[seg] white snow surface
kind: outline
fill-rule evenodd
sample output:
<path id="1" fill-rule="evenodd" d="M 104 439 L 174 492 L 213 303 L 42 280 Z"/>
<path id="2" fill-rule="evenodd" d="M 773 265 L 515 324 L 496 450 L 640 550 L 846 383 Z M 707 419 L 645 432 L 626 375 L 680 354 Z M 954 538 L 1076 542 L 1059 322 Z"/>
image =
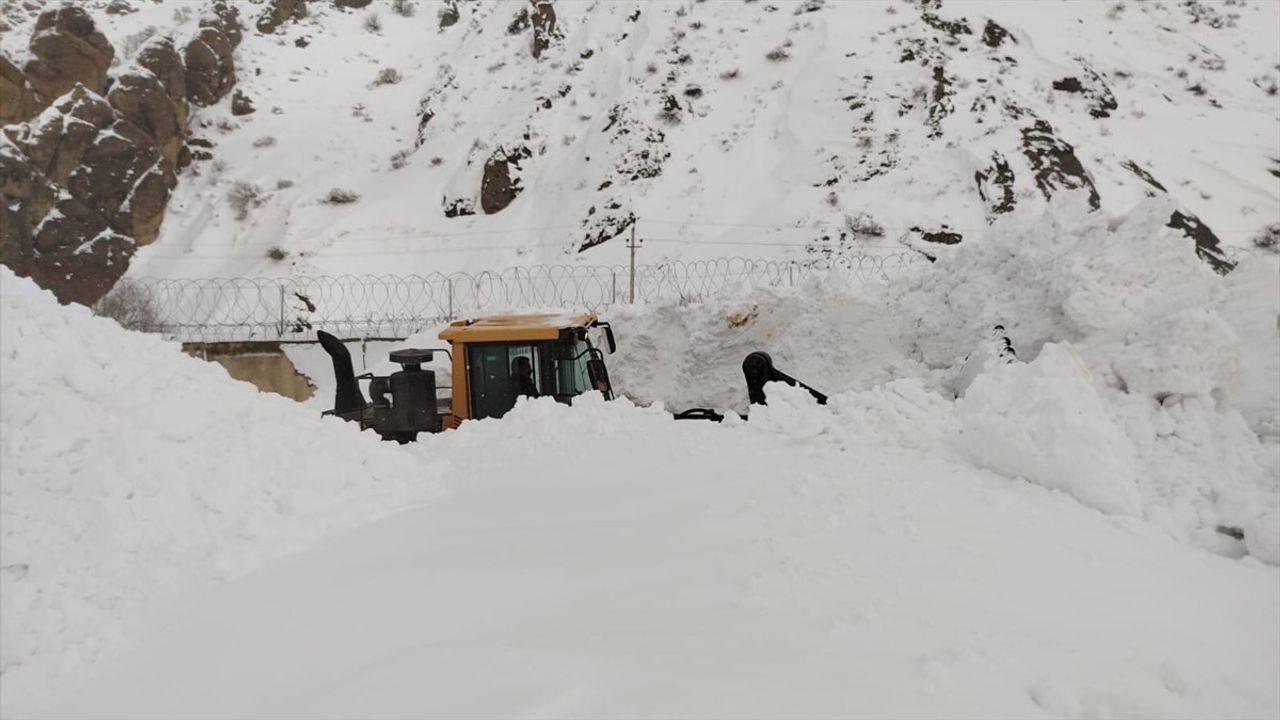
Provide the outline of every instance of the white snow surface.
<path id="1" fill-rule="evenodd" d="M 177 344 L 128 331 L 78 305 L 59 306 L 53 296 L 4 267 L 0 269 L 0 584 L 0 682 L 5 706 L 48 692 L 63 676 L 74 676 L 120 648 L 149 609 L 198 588 L 214 585 L 394 509 L 436 497 L 448 463 L 382 446 L 374 436 L 352 432 L 338 420 L 322 419 L 311 409 L 230 379 L 220 366 L 185 356 Z"/>
<path id="2" fill-rule="evenodd" d="M 1162 228 L 1168 206 L 1158 201 L 1109 220 L 1068 207 L 1002 219 L 985 240 L 941 257 L 933 270 L 890 285 L 845 285 L 818 279 L 796 290 L 731 293 L 702 305 L 637 306 L 610 313 L 621 347 L 610 363 L 619 391 L 641 403 L 746 409 L 739 364 L 747 350 L 768 349 L 780 368 L 833 394 L 824 408 L 802 390 L 771 384 L 769 405 L 719 424 L 674 421 L 659 408 L 586 396 L 569 409 L 547 400 L 523 402 L 503 420 L 474 422 L 406 448 L 383 443 L 301 405 L 260 393 L 161 340 L 125 331 L 2 271 L 0 462 L 5 715 L 62 717 L 505 716 L 1273 716 L 1280 711 L 1280 553 L 1274 375 L 1280 336 L 1241 338 L 1246 329 L 1277 333 L 1275 265 L 1259 262 L 1222 279 L 1196 259 L 1192 245 Z M 957 401 L 952 385 L 964 358 L 1001 321 L 1024 362 L 986 368 Z M 1216 532 L 1218 524 L 1244 530 L 1243 544 Z"/>
<path id="3" fill-rule="evenodd" d="M 1275 568 L 1194 551 L 1135 521 L 1103 515 L 1055 492 L 863 437 L 838 446 L 809 438 L 790 420 L 817 407 L 784 392 L 764 423 L 682 423 L 655 409 L 586 396 L 569 408 L 544 399 L 521 403 L 503 421 L 481 421 L 420 443 L 423 457 L 450 457 L 456 468 L 446 500 L 396 515 L 155 617 L 139 650 L 33 717 L 888 717 L 1267 717 L 1280 709 L 1280 572 Z"/>

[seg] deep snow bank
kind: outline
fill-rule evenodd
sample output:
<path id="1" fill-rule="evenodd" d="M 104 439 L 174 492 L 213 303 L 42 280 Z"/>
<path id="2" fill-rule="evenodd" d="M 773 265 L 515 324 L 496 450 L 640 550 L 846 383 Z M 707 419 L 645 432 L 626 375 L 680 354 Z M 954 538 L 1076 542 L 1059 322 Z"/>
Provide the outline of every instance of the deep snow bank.
<path id="1" fill-rule="evenodd" d="M 965 243 L 928 270 L 896 278 L 888 285 L 849 286 L 816 281 L 794 292 L 757 289 L 694 306 L 626 306 L 609 314 L 619 334 L 620 350 L 610 361 L 620 390 L 642 402 L 663 401 L 672 409 L 694 406 L 747 409 L 740 362 L 750 350 L 768 350 L 779 368 L 837 397 L 828 409 L 767 409 L 780 432 L 822 434 L 831 429 L 842 443 L 890 442 L 938 452 L 1066 492 L 1103 511 L 1142 515 L 1179 537 L 1230 554 L 1243 550 L 1217 528 L 1243 528 L 1248 551 L 1271 563 L 1280 563 L 1280 324 L 1280 288 L 1274 263 L 1249 258 L 1224 279 L 1197 260 L 1192 243 L 1164 228 L 1168 205 L 1154 200 L 1117 219 L 1060 204 L 1044 214 L 1017 213 L 993 225 L 985 238 Z M 1025 365 L 984 367 L 963 399 L 954 400 L 962 367 L 998 323 L 1004 325 Z"/>
<path id="2" fill-rule="evenodd" d="M 0 267 L 0 593 L 0 688 L 6 705 L 19 703 L 120 649 L 145 611 L 185 592 L 252 571 L 269 560 L 432 495 L 445 466 L 382 443 L 335 420 L 322 420 L 313 410 L 230 379 L 219 366 L 184 356 L 176 345 L 125 330 L 79 306 L 59 307 L 52 295 Z"/>
<path id="3" fill-rule="evenodd" d="M 892 394 L 911 396 L 900 380 L 877 401 L 859 402 L 870 446 L 838 447 L 800 424 L 682 422 L 656 410 L 584 395 L 570 408 L 546 398 L 520 402 L 504 419 L 475 422 L 423 440 L 426 451 L 456 460 L 448 498 L 367 526 L 260 574 L 222 586 L 154 625 L 137 650 L 40 716 L 53 718 L 652 717 L 1079 718 L 1274 717 L 1280 707 L 1280 572 L 1250 560 L 1232 561 L 1172 542 L 1138 520 L 1105 516 L 1055 492 L 887 443 Z M 823 419 L 781 402 L 769 407 L 794 419 Z"/>

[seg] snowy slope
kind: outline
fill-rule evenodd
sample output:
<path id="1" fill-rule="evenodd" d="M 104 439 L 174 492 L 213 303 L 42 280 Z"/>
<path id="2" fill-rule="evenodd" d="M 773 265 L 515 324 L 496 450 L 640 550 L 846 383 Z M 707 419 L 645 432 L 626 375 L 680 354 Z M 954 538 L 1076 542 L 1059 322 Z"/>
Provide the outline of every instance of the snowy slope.
<path id="1" fill-rule="evenodd" d="M 272 559 L 415 502 L 429 500 L 440 488 L 432 479 L 446 472 L 444 464 L 383 445 L 305 407 L 230 379 L 220 366 L 183 355 L 178 345 L 127 331 L 77 305 L 62 308 L 52 296 L 2 267 L 0 277 L 0 583 L 3 611 L 0 626 L 0 696 L 6 706 L 46 692 L 123 648 L 148 612 L 186 593 L 250 572 Z"/>
<path id="2" fill-rule="evenodd" d="M 503 421 L 476 423 L 423 444 L 424 454 L 471 461 L 449 479 L 454 491 L 443 502 L 396 516 L 188 604 L 158 620 L 139 651 L 39 717 L 1119 717 L 1268 717 L 1280 710 L 1280 573 L 1274 568 L 1201 554 L 1154 534 L 1143 524 L 1106 518 L 1059 494 L 909 451 L 874 446 L 836 447 L 785 432 L 780 424 L 679 423 L 659 412 L 586 398 L 571 409 L 545 399 L 522 404 Z"/>
<path id="3" fill-rule="evenodd" d="M 197 135 L 214 143 L 215 160 L 192 165 L 173 197 L 160 241 L 141 252 L 133 276 L 219 276 L 415 272 L 563 262 L 616 263 L 626 256 L 620 239 L 578 252 L 638 216 L 643 261 L 733 255 L 797 257 L 921 241 L 926 233 L 980 240 L 990 219 L 1010 206 L 1041 205 L 1049 195 L 1080 193 L 1115 215 L 1149 195 L 1171 195 L 1180 211 L 1200 217 L 1227 245 L 1245 245 L 1260 228 L 1280 220 L 1280 94 L 1280 51 L 1274 39 L 1280 8 L 1275 2 L 816 2 L 572 2 L 555 5 L 555 38 L 536 60 L 526 3 L 462 2 L 458 23 L 441 29 L 436 14 L 446 4 L 418 1 L 407 18 L 380 1 L 359 12 L 311 1 L 308 17 L 267 36 L 249 30 L 237 52 L 238 84 L 259 108 L 253 115 L 233 117 L 227 100 L 193 115 Z M 494 215 L 481 212 L 484 166 L 501 158 L 520 194 Z M 133 16 L 97 15 L 114 43 L 162 22 L 171 5 L 140 4 Z M 229 198 L 237 187 L 252 194 L 243 220 Z M 360 195 L 352 205 L 324 202 L 334 188 Z M 240 14 L 251 24 L 264 6 L 243 0 Z M 374 82 L 385 69 L 401 74 L 394 85 Z M 20 42 L 20 26 L 5 41 L 6 51 Z M 266 257 L 272 247 L 288 253 L 283 262 Z"/>

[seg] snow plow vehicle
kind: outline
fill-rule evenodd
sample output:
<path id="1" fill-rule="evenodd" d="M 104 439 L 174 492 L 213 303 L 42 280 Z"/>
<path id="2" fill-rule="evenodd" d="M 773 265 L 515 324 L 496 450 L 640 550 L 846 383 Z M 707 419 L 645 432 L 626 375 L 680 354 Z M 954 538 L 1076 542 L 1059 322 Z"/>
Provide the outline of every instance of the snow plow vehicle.
<path id="1" fill-rule="evenodd" d="M 514 407 L 518 397 L 550 397 L 567 404 L 576 396 L 595 390 L 612 400 L 613 391 L 602 349 L 593 346 L 591 334 L 601 335 L 609 354 L 617 351 L 612 326 L 590 313 L 550 315 L 507 315 L 455 321 L 439 333 L 439 339 L 449 342 L 449 348 L 403 349 L 390 352 L 390 360 L 402 369 L 389 375 L 355 374 L 349 350 L 339 338 L 322 330 L 317 333 L 320 343 L 332 360 L 336 381 L 334 408 L 324 412 L 377 432 L 383 439 L 410 443 L 422 432 L 432 433 L 455 428 L 466 419 L 500 418 Z M 751 404 L 766 404 L 764 386 L 770 382 L 782 382 L 805 389 L 821 404 L 826 404 L 826 395 L 775 369 L 767 352 L 753 352 L 742 362 Z M 435 372 L 422 366 L 434 362 L 437 352 L 449 359 L 450 384 L 438 386 Z M 725 415 L 713 409 L 695 408 L 674 414 L 676 419 L 722 420 Z M 369 380 L 368 400 L 359 386 L 360 380 Z"/>
<path id="2" fill-rule="evenodd" d="M 614 396 L 601 349 L 593 346 L 589 331 L 601 330 L 609 353 L 617 349 L 611 327 L 590 313 L 555 315 L 507 315 L 455 321 L 439 333 L 439 338 L 450 343 L 448 348 L 392 350 L 390 360 L 402 369 L 387 376 L 354 373 L 349 351 L 340 339 L 324 331 L 317 332 L 319 342 L 332 359 L 337 384 L 333 409 L 325 413 L 361 424 L 362 429 L 372 429 L 388 440 L 410 442 L 421 432 L 436 432 L 457 427 L 463 420 L 501 417 L 514 406 L 518 396 L 549 396 L 566 403 L 586 392 L 598 389 L 608 400 Z M 421 367 L 432 362 L 437 352 L 449 357 L 450 385 L 437 387 L 435 371 Z M 358 381 L 369 380 L 369 400 L 363 394 Z"/>

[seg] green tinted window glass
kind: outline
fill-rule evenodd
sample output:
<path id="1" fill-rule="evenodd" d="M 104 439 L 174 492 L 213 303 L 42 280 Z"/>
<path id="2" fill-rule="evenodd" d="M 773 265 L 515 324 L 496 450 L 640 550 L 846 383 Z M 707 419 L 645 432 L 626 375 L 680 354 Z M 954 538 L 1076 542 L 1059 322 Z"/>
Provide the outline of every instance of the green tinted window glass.
<path id="1" fill-rule="evenodd" d="M 472 412 L 471 416 L 476 419 L 500 417 L 513 408 L 519 395 L 539 396 L 547 384 L 544 372 L 546 365 L 546 349 L 535 344 L 485 343 L 473 343 L 468 346 L 468 356 Z"/>

